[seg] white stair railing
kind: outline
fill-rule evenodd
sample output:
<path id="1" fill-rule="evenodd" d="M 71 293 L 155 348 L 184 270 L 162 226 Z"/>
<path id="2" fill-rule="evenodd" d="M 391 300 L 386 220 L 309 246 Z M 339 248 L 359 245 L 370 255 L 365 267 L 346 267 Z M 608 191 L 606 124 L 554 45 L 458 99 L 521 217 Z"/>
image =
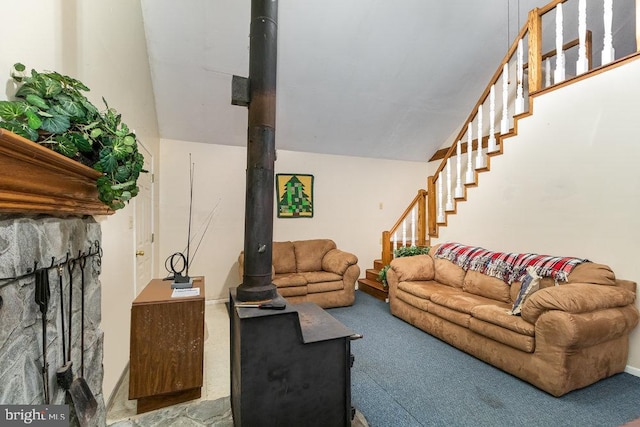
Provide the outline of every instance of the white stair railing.
<path id="1" fill-rule="evenodd" d="M 398 248 L 398 235 L 397 230 L 395 233 L 394 231 L 392 242 L 393 240 L 393 249 L 392 253 L 396 253 L 395 252 Z"/>
<path id="2" fill-rule="evenodd" d="M 467 137 L 467 163 L 465 179 L 465 184 L 471 184 L 475 182 L 475 177 L 473 167 L 473 131 L 472 122 L 469 122 L 468 126 Z"/>
<path id="3" fill-rule="evenodd" d="M 495 136 L 495 84 L 492 84 L 490 91 L 490 110 L 489 117 L 490 125 L 489 129 L 488 150 L 487 148 L 488 153 L 493 153 L 498 151 L 497 142 Z"/>
<path id="4" fill-rule="evenodd" d="M 418 207 L 414 206 L 411 212 L 411 246 L 416 246 L 417 244 L 416 236 L 417 234 L 416 213 L 417 208 Z"/>
<path id="5" fill-rule="evenodd" d="M 445 207 L 445 211 L 453 211 L 454 209 L 452 194 L 452 188 L 451 165 L 451 158 L 449 158 L 447 162 L 446 170 L 447 188 L 447 201 Z"/>
<path id="6" fill-rule="evenodd" d="M 476 183 L 476 170 L 487 170 L 489 155 L 500 151 L 499 140 L 496 135 L 498 129 L 501 136 L 508 135 L 512 130 L 515 116 L 527 112 L 529 108 L 528 95 L 543 88 L 561 83 L 567 79 L 566 51 L 577 46 L 576 76 L 586 73 L 591 68 L 591 32 L 587 25 L 587 15 L 599 9 L 592 3 L 585 0 L 556 0 L 543 7 L 530 11 L 528 24 L 522 28 L 501 64 L 469 117 L 433 177 L 435 192 L 429 197 L 434 206 L 433 224 L 446 224 L 446 214 L 455 210 L 454 201 L 465 197 L 465 187 Z M 619 4 L 609 0 L 602 0 L 604 4 L 604 26 L 602 66 L 616 59 L 613 46 L 613 6 Z M 575 8 L 563 9 L 563 3 L 569 1 L 577 2 L 577 16 L 564 17 L 564 12 L 574 13 Z M 576 34 L 576 28 L 565 28 L 566 23 L 576 23 L 578 38 L 565 43 L 565 31 L 569 34 Z M 551 21 L 543 26 L 542 19 L 547 13 L 555 11 L 555 26 Z M 556 49 L 545 53 L 540 51 L 543 45 L 554 45 Z M 487 126 L 487 145 L 485 150 L 482 143 Z M 488 108 L 488 123 L 484 122 L 485 108 Z M 432 234 L 436 227 L 429 224 L 429 229 Z M 529 64 L 524 64 L 524 57 L 529 57 Z M 466 132 L 466 154 L 463 141 Z M 496 98 L 503 101 L 499 105 Z M 637 35 L 640 40 L 640 28 Z M 500 89 L 502 94 L 496 94 Z"/>
<path id="7" fill-rule="evenodd" d="M 551 74 L 552 76 L 551 67 L 551 62 L 549 58 L 548 58 L 544 60 L 545 68 L 545 87 L 547 87 L 551 86 Z"/>
<path id="8" fill-rule="evenodd" d="M 443 181 L 444 181 L 442 172 L 440 172 L 439 177 L 437 181 L 438 187 L 438 197 L 437 210 L 438 212 L 436 222 L 439 223 L 445 223 L 445 216 L 443 200 L 444 200 Z"/>
<path id="9" fill-rule="evenodd" d="M 516 115 L 520 114 L 524 112 L 524 100 L 523 65 L 523 42 L 521 38 L 518 42 L 517 55 L 517 67 L 516 71 L 517 83 L 516 95 L 515 108 L 515 113 Z"/>
<path id="10" fill-rule="evenodd" d="M 554 84 L 560 83 L 565 80 L 565 57 L 563 49 L 563 10 L 562 3 L 559 3 L 556 7 L 556 25 L 555 29 L 556 33 L 556 66 L 554 74 Z"/>
<path id="11" fill-rule="evenodd" d="M 476 169 L 482 169 L 486 167 L 485 159 L 483 155 L 482 144 L 482 139 L 484 130 L 483 129 L 483 117 L 482 104 L 480 104 L 478 108 L 477 116 L 478 120 L 477 128 L 478 130 L 477 135 L 478 144 L 476 150 L 477 153 L 476 158 L 476 166 L 475 164 Z M 471 150 L 471 146 L 467 149 Z"/>
<path id="12" fill-rule="evenodd" d="M 462 182 L 462 141 L 458 140 L 456 151 L 456 177 L 455 198 L 464 198 L 464 192 Z"/>
<path id="13" fill-rule="evenodd" d="M 613 45 L 613 35 L 612 31 L 613 13 L 613 0 L 604 0 L 604 11 L 603 15 L 604 23 L 604 37 L 602 55 L 602 65 L 605 65 L 611 62 L 615 59 L 615 51 Z"/>
<path id="14" fill-rule="evenodd" d="M 503 85 L 502 88 L 502 109 L 501 132 L 502 135 L 506 134 L 509 130 L 508 107 L 509 94 L 508 87 L 509 73 L 508 66 L 509 66 L 508 62 L 503 65 L 502 80 Z"/>
<path id="15" fill-rule="evenodd" d="M 586 16 L 586 0 L 579 0 L 578 17 L 578 31 L 579 39 L 578 58 L 576 64 L 576 74 L 579 75 L 585 73 L 588 69 L 587 49 L 586 42 L 587 31 Z"/>

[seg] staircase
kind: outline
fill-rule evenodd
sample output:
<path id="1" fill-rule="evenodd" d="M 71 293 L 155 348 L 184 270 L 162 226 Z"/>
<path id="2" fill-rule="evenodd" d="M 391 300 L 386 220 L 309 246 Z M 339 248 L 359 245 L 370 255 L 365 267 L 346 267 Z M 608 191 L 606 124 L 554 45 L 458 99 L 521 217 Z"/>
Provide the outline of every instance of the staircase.
<path id="1" fill-rule="evenodd" d="M 391 229 L 382 233 L 382 255 L 358 282 L 359 289 L 382 300 L 387 300 L 387 290 L 378 280 L 378 272 L 393 259 L 394 250 L 403 246 L 429 246 L 432 238 L 438 238 L 439 228 L 447 226 L 447 217 L 457 213 L 457 203 L 467 201 L 467 190 L 478 186 L 480 173 L 491 171 L 491 158 L 503 154 L 505 140 L 518 134 L 518 121 L 532 114 L 534 98 L 559 88 L 582 80 L 628 61 L 636 60 L 639 55 L 635 46 L 635 35 L 612 27 L 612 14 L 631 14 L 636 11 L 614 9 L 613 1 L 604 0 L 604 13 L 591 2 L 588 9 L 585 0 L 555 0 L 543 7 L 530 10 L 527 22 L 523 26 L 451 145 L 435 153 L 429 161 L 441 161 L 433 175 L 427 178 L 426 190 L 422 188 Z M 616 59 L 613 44 L 613 34 L 632 41 L 634 48 L 627 56 Z M 563 28 L 563 6 L 566 2 L 578 7 L 577 28 Z M 595 34 L 587 28 L 587 22 L 593 22 L 593 13 L 603 14 L 604 34 Z M 592 39 L 601 40 L 602 52 L 594 58 L 601 61 L 594 66 Z M 578 61 L 570 67 L 566 64 L 565 53 L 577 49 Z M 543 34 L 543 19 L 555 19 L 555 31 L 548 30 Z M 563 32 L 578 33 L 578 38 L 564 43 Z M 543 53 L 542 46 L 555 42 L 556 49 Z M 616 7 L 626 7 L 619 2 Z M 523 62 L 526 54 L 528 62 Z"/>
<path id="2" fill-rule="evenodd" d="M 367 269 L 365 277 L 358 280 L 358 289 L 381 300 L 388 302 L 388 293 L 387 289 L 380 281 L 378 277 L 380 271 L 384 267 L 383 260 L 379 259 L 374 261 L 373 269 Z"/>

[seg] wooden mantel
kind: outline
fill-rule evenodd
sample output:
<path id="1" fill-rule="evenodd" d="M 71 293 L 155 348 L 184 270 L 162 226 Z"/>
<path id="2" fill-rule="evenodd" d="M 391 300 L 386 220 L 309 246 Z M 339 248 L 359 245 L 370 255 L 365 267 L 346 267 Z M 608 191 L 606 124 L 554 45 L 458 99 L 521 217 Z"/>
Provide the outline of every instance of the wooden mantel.
<path id="1" fill-rule="evenodd" d="M 107 215 L 115 213 L 99 200 L 96 182 L 101 173 L 78 162 L 4 129 L 0 129 L 0 213 L 18 213 L 35 214 L 44 213 L 58 216 L 77 215 Z"/>

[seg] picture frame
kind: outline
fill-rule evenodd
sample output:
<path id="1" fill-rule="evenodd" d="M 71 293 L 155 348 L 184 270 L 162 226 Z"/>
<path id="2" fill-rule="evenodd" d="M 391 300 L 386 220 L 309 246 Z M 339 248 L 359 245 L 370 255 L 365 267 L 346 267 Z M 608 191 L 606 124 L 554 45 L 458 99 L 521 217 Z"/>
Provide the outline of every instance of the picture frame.
<path id="1" fill-rule="evenodd" d="M 276 192 L 277 196 L 276 205 L 278 218 L 312 218 L 314 214 L 314 197 L 313 192 L 314 180 L 314 176 L 309 174 L 288 173 L 276 174 Z"/>

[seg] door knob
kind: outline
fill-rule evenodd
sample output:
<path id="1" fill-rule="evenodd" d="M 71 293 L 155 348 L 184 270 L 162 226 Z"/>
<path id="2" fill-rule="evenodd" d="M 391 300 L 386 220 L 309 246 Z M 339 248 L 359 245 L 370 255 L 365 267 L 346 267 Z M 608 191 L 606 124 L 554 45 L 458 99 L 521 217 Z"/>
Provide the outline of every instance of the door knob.
<path id="1" fill-rule="evenodd" d="M 136 256 L 144 256 L 144 254 L 145 254 L 143 250 L 139 250 L 136 252 Z"/>

